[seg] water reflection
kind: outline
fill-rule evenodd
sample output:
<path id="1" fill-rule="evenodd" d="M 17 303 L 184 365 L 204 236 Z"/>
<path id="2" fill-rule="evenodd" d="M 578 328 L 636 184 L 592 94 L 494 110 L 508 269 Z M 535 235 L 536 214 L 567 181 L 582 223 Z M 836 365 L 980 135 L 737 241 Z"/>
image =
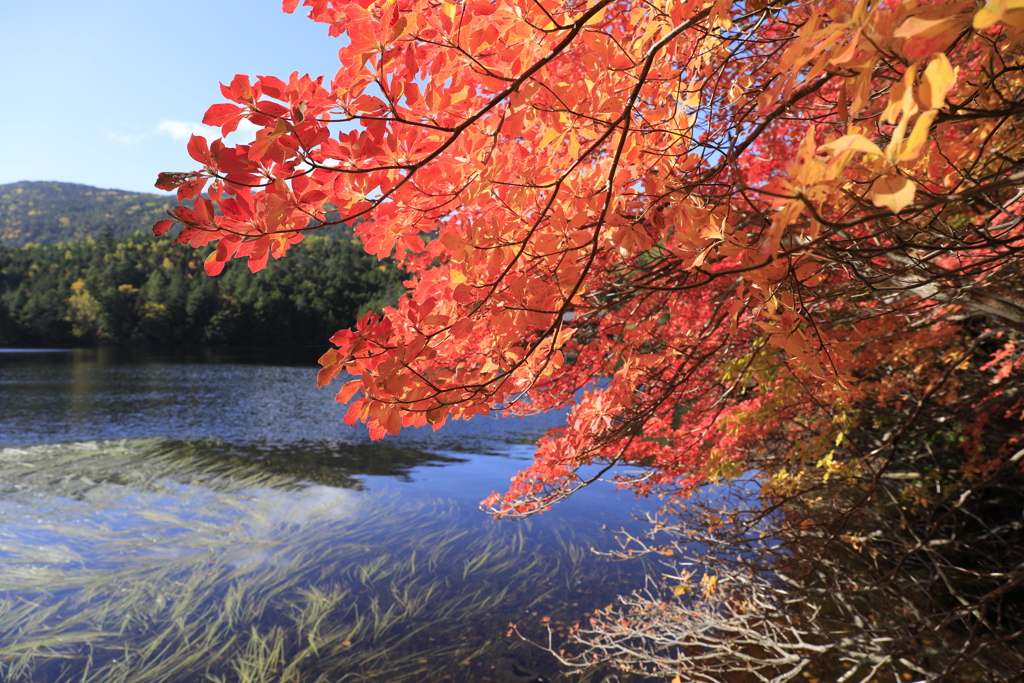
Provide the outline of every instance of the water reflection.
<path id="1" fill-rule="evenodd" d="M 344 409 L 334 402 L 332 388 L 316 389 L 316 367 L 310 362 L 292 366 L 260 365 L 253 361 L 266 360 L 265 354 L 203 354 L 149 355 L 136 351 L 100 349 L 71 351 L 63 354 L 14 353 L 0 354 L 0 442 L 14 444 L 162 436 L 178 439 L 219 440 L 234 444 L 288 445 L 304 442 L 363 444 L 368 441 L 364 428 L 352 429 L 343 423 Z M 501 453 L 510 445 L 531 442 L 543 431 L 560 423 L 563 416 L 556 414 L 523 419 L 478 418 L 470 422 L 454 422 L 435 434 L 429 427 L 409 430 L 390 442 L 428 449 L 474 452 Z"/>
<path id="2" fill-rule="evenodd" d="M 516 420 L 481 418 L 372 443 L 362 429 L 345 426 L 331 390 L 316 391 L 312 364 L 260 366 L 258 356 L 195 354 L 154 355 L 103 350 L 0 354 L 0 484 L 0 681 L 188 681 L 485 680 L 522 683 L 543 676 L 557 681 L 557 666 L 538 651 L 504 637 L 510 621 L 539 638 L 546 615 L 560 632 L 641 583 L 643 568 L 638 563 L 610 563 L 589 552 L 613 544 L 602 523 L 618 529 L 637 504 L 609 487 L 595 489 L 526 524 L 498 522 L 479 513 L 476 501 L 498 488 L 532 456 L 532 439 L 564 418 L 556 414 Z"/>
<path id="3" fill-rule="evenodd" d="M 387 477 L 398 481 L 411 482 L 415 471 L 419 468 L 452 465 L 468 462 L 466 458 L 455 454 L 423 451 L 410 446 L 388 442 L 373 442 L 358 444 L 323 441 L 302 441 L 288 445 L 229 444 L 218 442 L 191 441 L 187 444 L 193 449 L 197 458 L 205 458 L 230 466 L 257 467 L 264 471 L 291 476 L 310 482 L 345 488 L 363 489 L 365 480 L 374 477 Z"/>
<path id="4" fill-rule="evenodd" d="M 0 448 L 0 513 L 3 519 L 0 572 L 0 671 L 4 681 L 156 681 L 233 680 L 260 681 L 369 680 L 525 680 L 522 676 L 558 675 L 538 651 L 518 649 L 502 635 L 509 622 L 546 616 L 563 632 L 580 614 L 580 605 L 604 603 L 639 580 L 639 565 L 607 564 L 587 552 L 600 535 L 568 521 L 498 524 L 449 499 L 405 496 L 396 490 L 370 494 L 305 481 L 237 461 L 217 459 L 210 450 L 183 443 L 148 439 Z"/>

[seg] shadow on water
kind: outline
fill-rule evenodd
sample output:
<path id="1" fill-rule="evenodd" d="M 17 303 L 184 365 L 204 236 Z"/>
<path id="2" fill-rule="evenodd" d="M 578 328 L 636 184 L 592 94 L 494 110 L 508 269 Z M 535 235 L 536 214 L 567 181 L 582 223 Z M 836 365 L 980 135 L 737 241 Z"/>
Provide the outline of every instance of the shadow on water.
<path id="1" fill-rule="evenodd" d="M 224 467 L 235 468 L 257 467 L 265 472 L 283 475 L 330 486 L 364 490 L 363 477 L 390 477 L 399 481 L 411 481 L 413 470 L 424 467 L 439 467 L 463 463 L 467 460 L 450 454 L 425 452 L 411 447 L 385 442 L 375 442 L 360 444 L 312 442 L 298 442 L 287 447 L 277 446 L 238 445 L 203 442 L 187 442 L 196 459 L 205 459 Z"/>
<path id="2" fill-rule="evenodd" d="M 366 493 L 339 462 L 347 456 L 311 448 L 304 456 L 213 444 L 151 438 L 2 448 L 0 456 L 0 679 L 7 681 L 158 682 L 212 681 L 279 682 L 468 680 L 524 683 L 542 677 L 558 680 L 557 668 L 539 652 L 506 639 L 508 622 L 541 624 L 544 616 L 562 634 L 589 609 L 605 604 L 640 581 L 644 568 L 637 563 L 607 563 L 588 551 L 610 540 L 599 531 L 589 535 L 569 518 L 542 518 L 524 523 L 498 523 L 454 498 L 404 495 L 401 487 Z M 398 474 L 438 458 L 397 447 L 392 452 L 367 455 L 382 474 Z M 361 471 L 363 455 L 352 452 L 353 472 Z M 598 671 L 584 679 L 602 680 Z"/>

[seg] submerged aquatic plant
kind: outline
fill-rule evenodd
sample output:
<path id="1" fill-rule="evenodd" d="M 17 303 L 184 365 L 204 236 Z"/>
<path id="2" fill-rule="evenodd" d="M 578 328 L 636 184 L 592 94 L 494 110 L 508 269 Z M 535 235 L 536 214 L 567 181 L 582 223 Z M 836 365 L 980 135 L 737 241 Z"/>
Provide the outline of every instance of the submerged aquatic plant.
<path id="1" fill-rule="evenodd" d="M 154 440 L 131 440 L 0 449 L 0 511 L 5 521 L 0 538 L 0 677 L 5 681 L 134 683 L 208 680 L 251 683 L 385 680 L 439 680 L 453 672 L 486 669 L 495 680 L 502 680 L 500 663 L 509 656 L 503 635 L 506 624 L 531 610 L 567 622 L 583 608 L 570 606 L 599 585 L 612 595 L 618 589 L 606 567 L 585 551 L 588 544 L 566 523 L 502 523 L 476 515 L 447 499 L 422 500 L 322 486 L 230 459 L 204 445 Z M 508 665 L 505 680 L 519 680 L 535 653 L 526 653 Z"/>

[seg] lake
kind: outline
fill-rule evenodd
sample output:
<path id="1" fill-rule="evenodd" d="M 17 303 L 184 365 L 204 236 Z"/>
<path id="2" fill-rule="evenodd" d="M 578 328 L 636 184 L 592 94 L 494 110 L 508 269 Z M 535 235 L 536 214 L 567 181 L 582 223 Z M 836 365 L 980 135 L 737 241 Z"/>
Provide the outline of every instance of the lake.
<path id="1" fill-rule="evenodd" d="M 548 625 L 558 634 L 643 583 L 644 567 L 638 562 L 610 562 L 590 551 L 614 546 L 611 529 L 635 528 L 630 516 L 655 507 L 601 482 L 546 513 L 520 522 L 494 520 L 478 510 L 478 502 L 530 461 L 535 438 L 565 418 L 558 413 L 515 419 L 480 417 L 439 429 L 414 429 L 371 443 L 361 427 L 349 428 L 330 389 L 316 390 L 316 366 L 300 355 L 219 352 L 165 353 L 101 349 L 1 352 L 0 365 L 0 679 L 6 681 L 160 681 L 473 681 L 518 682 L 560 679 L 555 661 L 537 648 L 506 635 L 511 621 L 531 638 L 546 638 Z"/>

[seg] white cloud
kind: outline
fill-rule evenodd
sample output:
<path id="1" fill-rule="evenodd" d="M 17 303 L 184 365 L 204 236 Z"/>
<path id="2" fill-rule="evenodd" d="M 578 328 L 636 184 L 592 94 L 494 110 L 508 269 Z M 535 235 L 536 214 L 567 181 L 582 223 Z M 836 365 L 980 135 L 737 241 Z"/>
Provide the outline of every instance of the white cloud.
<path id="1" fill-rule="evenodd" d="M 109 133 L 104 134 L 109 138 L 118 142 L 125 145 L 129 145 L 133 143 L 138 137 L 127 134 L 116 134 L 107 132 Z"/>
<path id="2" fill-rule="evenodd" d="M 173 139 L 187 141 L 193 134 L 212 139 L 220 137 L 220 129 L 195 122 L 164 120 L 158 123 L 156 127 L 156 133 L 171 136 Z M 230 143 L 251 142 L 255 137 L 255 132 L 261 129 L 247 120 L 242 120 L 236 131 L 228 136 Z"/>
<path id="3" fill-rule="evenodd" d="M 244 120 L 240 122 L 237 130 L 229 136 L 240 136 L 245 139 L 246 142 L 254 140 L 256 132 L 262 128 L 259 127 L 247 120 Z"/>
<path id="4" fill-rule="evenodd" d="M 169 135 L 176 140 L 188 140 L 194 134 L 208 137 L 213 129 L 200 123 L 168 120 L 164 120 L 159 122 L 156 128 L 156 133 Z"/>

